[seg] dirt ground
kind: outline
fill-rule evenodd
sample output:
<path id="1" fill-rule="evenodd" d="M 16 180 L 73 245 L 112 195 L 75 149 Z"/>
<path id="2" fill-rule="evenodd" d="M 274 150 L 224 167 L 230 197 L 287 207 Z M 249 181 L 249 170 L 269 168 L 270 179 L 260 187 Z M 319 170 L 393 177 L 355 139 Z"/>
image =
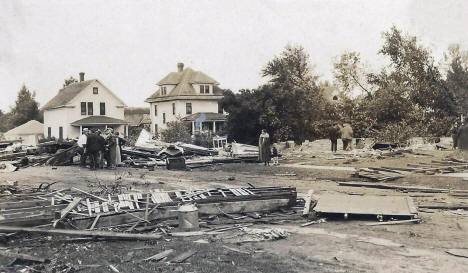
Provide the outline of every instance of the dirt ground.
<path id="1" fill-rule="evenodd" d="M 152 242 L 126 241 L 93 241 L 58 237 L 19 235 L 0 243 L 0 249 L 12 249 L 49 258 L 51 262 L 43 266 L 32 265 L 23 272 L 113 272 L 108 265 L 112 264 L 121 272 L 416 272 L 468 272 L 468 259 L 450 255 L 445 251 L 452 248 L 468 248 L 468 212 L 458 214 L 454 211 L 425 209 L 420 211 L 421 223 L 389 226 L 368 226 L 362 225 L 376 219 L 330 219 L 326 222 L 305 227 L 300 227 L 301 222 L 291 222 L 280 225 L 258 225 L 254 227 L 279 228 L 288 232 L 288 237 L 283 240 L 236 244 L 226 243 L 223 239 L 231 234 L 196 237 L 174 238 Z M 42 183 L 58 182 L 51 187 L 55 189 L 70 187 L 93 191 L 99 190 L 98 184 L 110 186 L 118 183 L 131 189 L 193 189 L 223 187 L 241 187 L 250 183 L 256 186 L 294 186 L 302 197 L 312 188 L 317 195 L 325 193 L 333 193 L 375 195 L 397 195 L 412 196 L 416 204 L 467 204 L 468 200 L 442 193 L 427 194 L 398 192 L 390 190 L 339 186 L 336 181 L 359 181 L 351 177 L 352 171 L 334 167 L 405 166 L 409 163 L 431 162 L 451 155 L 451 151 L 421 151 L 424 155 L 406 154 L 402 157 L 382 159 L 368 158 L 332 160 L 312 154 L 303 154 L 286 158 L 280 161 L 281 166 L 265 166 L 255 163 L 226 164 L 185 171 L 170 171 L 163 169 L 150 170 L 129 168 L 93 171 L 75 166 L 59 167 L 29 167 L 9 174 L 0 173 L 0 183 L 9 180 L 18 182 L 20 186 L 37 186 Z M 468 182 L 462 178 L 417 174 L 412 174 L 398 180 L 386 183 L 405 185 L 468 190 Z M 168 249 L 173 249 L 178 252 L 194 249 L 199 251 L 184 264 L 173 265 L 140 261 L 145 258 Z M 293 173 L 297 176 L 276 176 L 276 174 Z M 307 166 L 325 166 L 322 168 L 307 168 Z M 234 248 L 241 251 L 234 251 L 227 248 Z M 14 270 L 25 269 L 19 266 Z M 90 267 L 97 264 L 105 266 Z"/>

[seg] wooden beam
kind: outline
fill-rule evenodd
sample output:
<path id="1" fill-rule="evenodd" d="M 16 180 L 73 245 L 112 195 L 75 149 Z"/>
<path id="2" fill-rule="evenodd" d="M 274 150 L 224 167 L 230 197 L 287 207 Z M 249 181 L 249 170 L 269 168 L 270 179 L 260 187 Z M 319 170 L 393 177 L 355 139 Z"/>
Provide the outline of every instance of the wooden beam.
<path id="1" fill-rule="evenodd" d="M 422 220 L 420 219 L 410 219 L 412 220 L 407 220 L 391 221 L 383 222 L 371 223 L 363 224 L 366 226 L 372 226 L 389 225 L 394 225 L 410 223 L 418 223 Z"/>
<path id="2" fill-rule="evenodd" d="M 44 258 L 33 256 L 26 254 L 10 252 L 0 250 L 0 255 L 2 256 L 14 258 L 24 260 L 32 261 L 36 262 L 40 262 L 42 263 L 46 261 L 46 259 Z"/>
<path id="3" fill-rule="evenodd" d="M 82 198 L 81 198 L 77 197 L 79 198 L 74 198 L 72 202 L 68 204 L 68 206 L 64 209 L 62 210 L 60 214 L 60 218 L 55 221 L 54 221 L 53 225 L 54 229 L 58 223 L 62 220 L 81 202 Z"/>
<path id="4" fill-rule="evenodd" d="M 313 196 L 314 190 L 310 189 L 312 190 L 309 190 L 307 195 L 305 199 L 305 203 L 303 213 L 303 215 L 308 215 L 309 213 L 312 200 Z"/>
<path id="5" fill-rule="evenodd" d="M 89 236 L 106 238 L 115 239 L 122 239 L 145 240 L 154 240 L 159 239 L 163 236 L 155 234 L 137 234 L 116 232 L 104 231 L 97 231 L 77 230 L 55 229 L 47 229 L 33 228 L 13 226 L 0 226 L 0 232 L 6 233 L 13 232 L 21 232 L 54 235 L 79 236 Z"/>
<path id="6" fill-rule="evenodd" d="M 158 261 L 163 259 L 165 258 L 174 252 L 174 250 L 172 249 L 168 249 L 170 250 L 167 250 L 152 256 L 145 259 L 142 261 L 154 260 Z"/>

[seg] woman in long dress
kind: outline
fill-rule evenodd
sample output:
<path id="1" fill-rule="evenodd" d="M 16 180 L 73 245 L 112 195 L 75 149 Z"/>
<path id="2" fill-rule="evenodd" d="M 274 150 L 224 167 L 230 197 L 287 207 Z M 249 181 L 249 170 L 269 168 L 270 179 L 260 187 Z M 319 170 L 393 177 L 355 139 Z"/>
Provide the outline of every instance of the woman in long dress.
<path id="1" fill-rule="evenodd" d="M 264 163 L 265 166 L 269 165 L 270 160 L 271 158 L 270 143 L 270 139 L 269 135 L 264 128 L 259 138 L 259 161 Z"/>

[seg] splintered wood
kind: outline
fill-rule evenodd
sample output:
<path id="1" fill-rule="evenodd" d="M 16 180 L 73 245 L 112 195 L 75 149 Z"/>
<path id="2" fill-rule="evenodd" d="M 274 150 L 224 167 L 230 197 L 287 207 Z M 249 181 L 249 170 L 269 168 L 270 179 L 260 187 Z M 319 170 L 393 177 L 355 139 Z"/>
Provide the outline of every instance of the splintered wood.
<path id="1" fill-rule="evenodd" d="M 70 225 L 83 230 L 91 230 L 108 227 L 127 225 L 133 229 L 140 223 L 149 223 L 154 220 L 163 219 L 178 218 L 177 207 L 184 202 L 198 203 L 199 214 L 216 215 L 270 211 L 275 211 L 282 207 L 289 207 L 294 206 L 297 196 L 295 188 L 289 187 L 268 187 L 254 188 L 201 189 L 191 190 L 163 191 L 159 189 L 154 189 L 147 192 L 132 192 L 103 196 L 98 195 L 76 188 L 41 194 L 13 196 L 8 200 L 0 203 L 0 224 L 6 224 L 14 226 L 34 226 L 51 223 L 54 228 L 59 224 L 66 226 Z"/>

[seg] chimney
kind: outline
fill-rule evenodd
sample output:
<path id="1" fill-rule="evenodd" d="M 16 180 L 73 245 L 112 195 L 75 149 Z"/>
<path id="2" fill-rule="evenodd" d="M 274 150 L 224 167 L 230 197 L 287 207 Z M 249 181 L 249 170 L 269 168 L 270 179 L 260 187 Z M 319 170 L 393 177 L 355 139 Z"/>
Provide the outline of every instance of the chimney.
<path id="1" fill-rule="evenodd" d="M 80 82 L 84 81 L 84 75 L 85 73 L 84 72 L 80 72 L 79 75 L 80 81 L 79 79 Z"/>
<path id="2" fill-rule="evenodd" d="M 183 72 L 184 64 L 185 63 L 179 63 L 177 64 L 178 70 L 178 72 Z"/>

